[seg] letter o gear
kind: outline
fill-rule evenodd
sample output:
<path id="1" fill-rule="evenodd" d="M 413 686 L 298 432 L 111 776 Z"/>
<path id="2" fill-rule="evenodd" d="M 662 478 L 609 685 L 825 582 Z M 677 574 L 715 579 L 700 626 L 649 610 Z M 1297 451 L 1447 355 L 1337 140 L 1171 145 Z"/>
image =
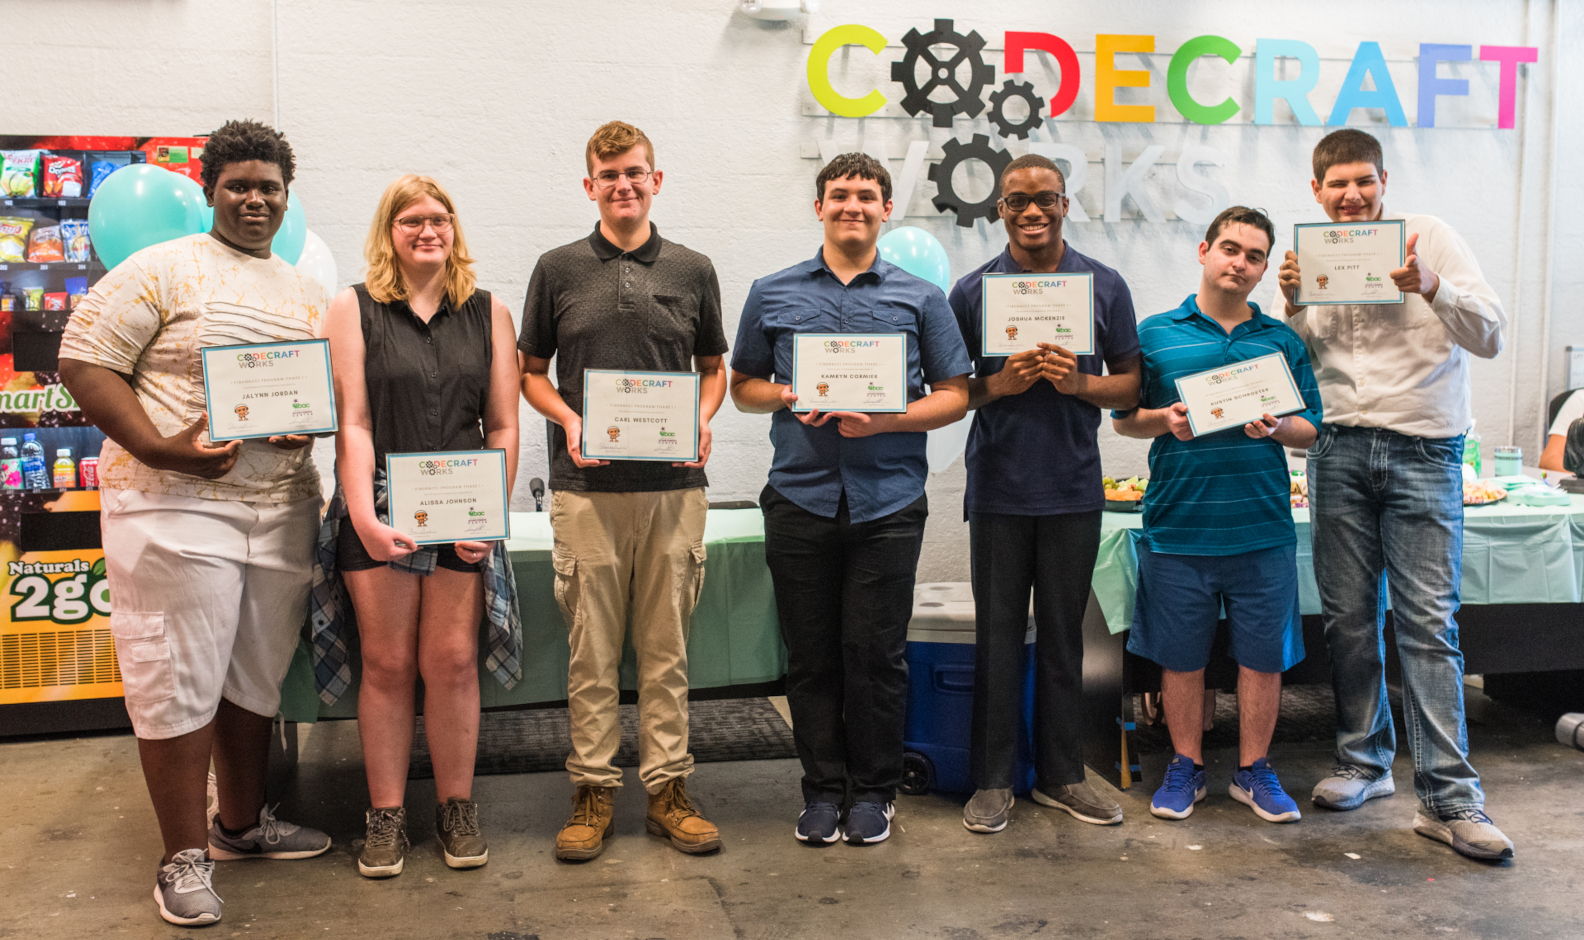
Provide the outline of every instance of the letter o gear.
<path id="1" fill-rule="evenodd" d="M 962 227 L 972 227 L 977 218 L 996 221 L 1001 176 L 1012 160 L 1010 152 L 991 148 L 988 135 L 975 134 L 967 145 L 956 139 L 947 140 L 943 145 L 944 157 L 941 162 L 930 166 L 928 171 L 929 179 L 937 184 L 937 193 L 932 202 L 938 211 L 944 212 L 950 209 L 956 213 L 956 224 Z M 958 166 L 967 160 L 980 160 L 988 166 L 994 177 L 989 195 L 977 203 L 967 203 L 955 193 L 952 182 L 953 173 Z"/>
<path id="2" fill-rule="evenodd" d="M 1034 94 L 1032 82 L 1019 83 L 1008 79 L 999 90 L 990 95 L 989 121 L 996 126 L 999 133 L 1003 138 L 1017 137 L 1026 140 L 1030 131 L 1040 126 L 1045 99 Z M 1005 106 L 1010 98 L 1022 98 L 1027 106 L 1027 117 L 1015 124 L 1005 116 Z"/>
<path id="3" fill-rule="evenodd" d="M 892 63 L 892 81 L 903 84 L 906 94 L 901 103 L 909 115 L 915 116 L 926 110 L 932 112 L 934 128 L 949 128 L 955 115 L 963 114 L 975 118 L 985 106 L 980 97 L 986 86 L 994 81 L 995 67 L 984 62 L 982 55 L 985 41 L 976 30 L 965 36 L 956 32 L 952 19 L 935 19 L 933 31 L 923 34 L 912 28 L 902 39 L 907 50 L 903 60 Z M 939 102 L 930 99 L 930 94 L 943 86 L 958 95 L 955 101 Z M 948 59 L 943 60 L 935 56 L 929 47 L 948 44 L 958 51 Z M 915 69 L 921 59 L 929 69 L 929 77 L 921 86 L 915 81 Z M 966 87 L 956 79 L 957 68 L 966 61 L 970 67 Z"/>

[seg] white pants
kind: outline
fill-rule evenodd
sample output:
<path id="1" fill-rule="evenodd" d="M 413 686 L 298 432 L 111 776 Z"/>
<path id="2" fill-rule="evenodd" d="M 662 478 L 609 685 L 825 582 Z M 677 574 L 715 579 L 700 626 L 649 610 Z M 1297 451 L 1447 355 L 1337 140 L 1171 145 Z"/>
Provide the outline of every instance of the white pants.
<path id="1" fill-rule="evenodd" d="M 199 730 L 212 720 L 222 697 L 257 715 L 274 716 L 279 708 L 281 683 L 288 669 L 305 619 L 313 549 L 320 518 L 317 498 L 281 503 L 218 500 L 108 489 L 101 490 L 102 532 L 112 610 L 111 627 L 123 680 L 126 706 L 138 738 L 163 740 Z"/>

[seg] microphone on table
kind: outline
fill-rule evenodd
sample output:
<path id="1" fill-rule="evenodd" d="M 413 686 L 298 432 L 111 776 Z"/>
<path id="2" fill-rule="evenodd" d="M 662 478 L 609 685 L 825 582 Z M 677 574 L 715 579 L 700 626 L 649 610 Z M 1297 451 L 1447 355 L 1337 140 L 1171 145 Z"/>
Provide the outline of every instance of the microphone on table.
<path id="1" fill-rule="evenodd" d="M 529 485 L 530 489 L 530 493 L 534 500 L 535 504 L 535 512 L 543 512 L 542 502 L 545 492 L 545 482 L 540 478 L 535 477 L 531 479 Z"/>

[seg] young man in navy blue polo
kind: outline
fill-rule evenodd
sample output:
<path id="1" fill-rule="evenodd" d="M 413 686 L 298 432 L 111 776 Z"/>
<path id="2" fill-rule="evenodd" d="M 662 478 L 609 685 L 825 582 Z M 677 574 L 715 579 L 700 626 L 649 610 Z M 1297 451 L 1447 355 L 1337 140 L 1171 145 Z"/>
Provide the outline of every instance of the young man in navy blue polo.
<path id="1" fill-rule="evenodd" d="M 1268 218 L 1257 210 L 1233 206 L 1216 217 L 1198 251 L 1203 270 L 1199 290 L 1175 310 L 1149 317 L 1138 329 L 1144 365 L 1140 409 L 1114 413 L 1116 431 L 1130 437 L 1153 440 L 1149 457 L 1151 481 L 1144 503 L 1144 533 L 1138 544 L 1138 592 L 1128 650 L 1162 665 L 1163 706 L 1175 753 L 1150 809 L 1161 818 L 1185 819 L 1206 793 L 1201 753 L 1203 674 L 1223 607 L 1231 634 L 1230 654 L 1239 664 L 1240 757 L 1229 794 L 1269 822 L 1290 822 L 1301 818 L 1296 804 L 1283 790 L 1266 756 L 1280 705 L 1281 673 L 1303 659 L 1293 522 L 1284 447 L 1306 448 L 1315 440 L 1323 408 L 1304 342 L 1288 326 L 1261 313 L 1247 298 L 1266 271 L 1275 234 Z M 1174 383 L 1180 378 L 1272 354 L 1283 355 L 1307 408 L 1280 418 L 1265 413 L 1260 420 L 1196 437 Z"/>
<path id="2" fill-rule="evenodd" d="M 904 651 L 925 519 L 926 431 L 954 422 L 966 414 L 970 360 L 941 290 L 878 257 L 879 229 L 892 210 L 888 170 L 871 157 L 850 152 L 832 160 L 817 176 L 815 210 L 824 227 L 824 244 L 815 257 L 755 282 L 745 303 L 731 364 L 731 395 L 741 411 L 772 414 L 773 463 L 760 500 L 765 519 L 766 559 L 771 570 L 781 630 L 788 650 L 787 694 L 803 776 L 804 807 L 794 835 L 807 844 L 827 844 L 843 837 L 842 804 L 851 802 L 844 821 L 847 842 L 866 845 L 887 839 L 896 788 L 902 780 L 902 738 L 907 679 Z M 902 333 L 906 335 L 908 403 L 906 413 L 790 412 L 798 397 L 791 392 L 794 337 L 800 333 Z"/>
<path id="3" fill-rule="evenodd" d="M 999 210 L 1010 241 L 1004 252 L 959 280 L 948 298 L 976 365 L 969 383 L 969 408 L 977 411 L 967 447 L 965 513 L 969 521 L 973 586 L 976 605 L 976 662 L 972 726 L 971 771 L 978 790 L 964 808 L 964 826 L 974 832 L 1004 830 L 1009 818 L 1023 685 L 1022 657 L 1032 590 L 1037 631 L 1034 748 L 1037 781 L 1032 798 L 1094 825 L 1120 824 L 1123 814 L 1117 802 L 1086 784 L 1082 752 L 1082 623 L 1099 544 L 1104 495 L 1097 435 L 1102 408 L 1131 409 L 1138 401 L 1138 342 L 1133 303 L 1126 282 L 1114 270 L 1074 250 L 1061 236 L 1068 205 L 1063 174 L 1050 159 L 1033 154 L 1015 159 L 1002 174 Z M 983 280 L 986 274 L 1089 273 L 1093 279 L 1095 354 L 1079 356 L 1060 346 L 1044 343 L 1011 356 L 983 356 Z"/>

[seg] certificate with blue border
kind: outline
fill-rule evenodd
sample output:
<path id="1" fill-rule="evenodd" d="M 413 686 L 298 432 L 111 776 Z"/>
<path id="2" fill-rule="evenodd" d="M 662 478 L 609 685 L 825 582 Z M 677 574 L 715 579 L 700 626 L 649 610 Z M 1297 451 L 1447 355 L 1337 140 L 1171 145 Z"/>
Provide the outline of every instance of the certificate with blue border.
<path id="1" fill-rule="evenodd" d="M 584 371 L 581 454 L 588 459 L 693 462 L 698 460 L 700 377 L 699 373 L 589 369 Z"/>
<path id="2" fill-rule="evenodd" d="M 1267 413 L 1277 417 L 1304 410 L 1306 405 L 1284 355 L 1277 353 L 1233 363 L 1179 378 L 1175 381 L 1179 397 L 1187 407 L 1190 427 L 1196 437 L 1259 420 Z"/>
<path id="3" fill-rule="evenodd" d="M 987 274 L 982 277 L 981 356 L 1007 356 L 1033 349 L 1042 342 L 1061 346 L 1076 355 L 1093 355 L 1095 350 L 1093 274 L 1089 272 L 1041 274 Z"/>
<path id="4" fill-rule="evenodd" d="M 1405 298 L 1390 277 L 1392 271 L 1403 267 L 1406 257 L 1405 220 L 1380 220 L 1360 223 L 1327 222 L 1295 224 L 1294 243 L 1302 281 L 1294 304 L 1301 306 L 1324 304 L 1401 304 Z"/>
<path id="5" fill-rule="evenodd" d="M 907 367 L 907 334 L 841 334 L 803 333 L 794 335 L 792 390 L 799 398 L 791 408 L 792 412 L 827 411 L 844 411 L 860 413 L 906 413 L 908 404 Z"/>
<path id="6" fill-rule="evenodd" d="M 504 449 L 387 454 L 386 468 L 390 525 L 421 545 L 474 541 L 494 541 L 510 539 L 509 496 L 507 489 L 507 458 Z"/>
<path id="7" fill-rule="evenodd" d="M 209 438 L 215 442 L 252 439 L 294 434 L 303 435 L 336 432 L 338 427 L 328 339 L 206 347 L 201 350 Z"/>

